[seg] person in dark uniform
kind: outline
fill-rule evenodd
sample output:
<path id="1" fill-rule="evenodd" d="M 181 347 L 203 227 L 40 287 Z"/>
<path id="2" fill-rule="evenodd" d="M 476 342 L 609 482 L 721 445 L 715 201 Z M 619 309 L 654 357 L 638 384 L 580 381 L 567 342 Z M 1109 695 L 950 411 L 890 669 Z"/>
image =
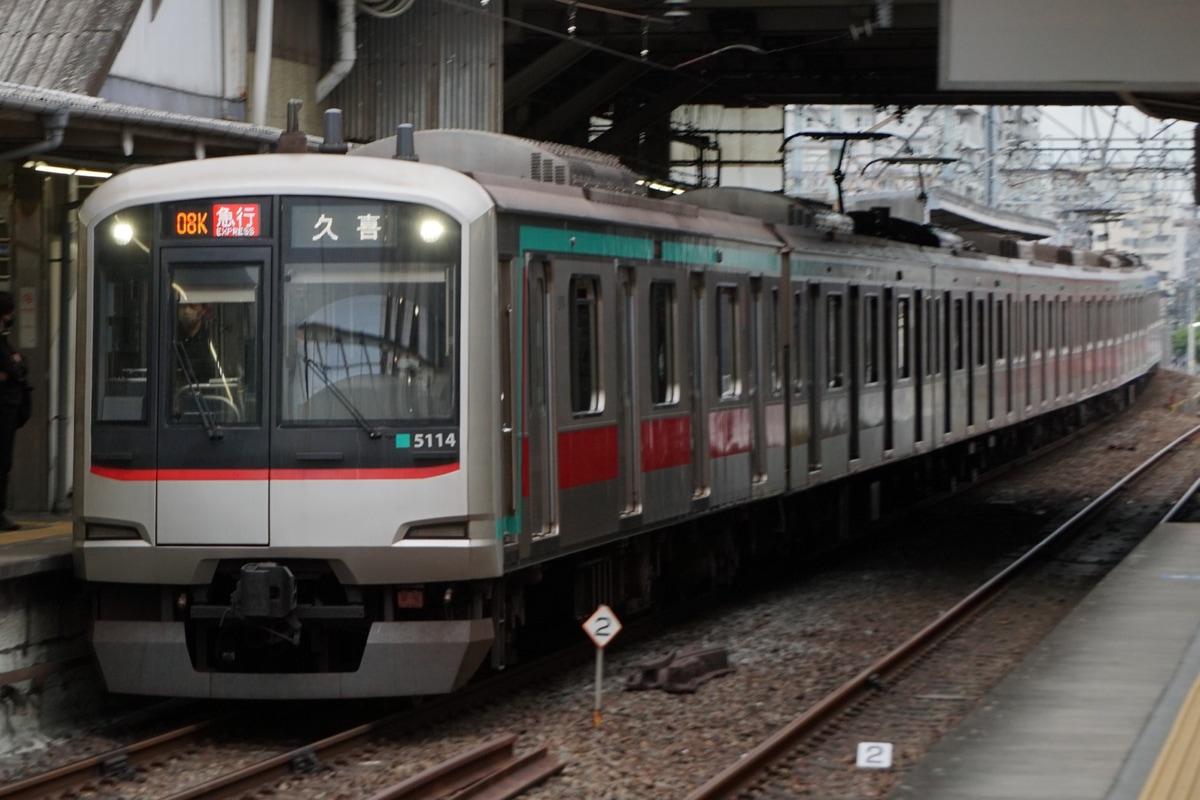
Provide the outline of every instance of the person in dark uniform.
<path id="1" fill-rule="evenodd" d="M 210 336 L 210 326 L 208 305 L 201 303 L 180 303 L 178 307 L 178 340 L 197 382 L 203 383 L 213 380 L 218 376 L 218 367 Z"/>
<path id="2" fill-rule="evenodd" d="M 13 325 L 15 306 L 11 293 L 0 291 L 0 531 L 11 531 L 21 528 L 6 514 L 9 476 L 13 462 L 13 454 L 16 430 L 26 421 L 20 417 L 22 403 L 28 401 L 27 366 L 9 340 L 8 333 Z"/>

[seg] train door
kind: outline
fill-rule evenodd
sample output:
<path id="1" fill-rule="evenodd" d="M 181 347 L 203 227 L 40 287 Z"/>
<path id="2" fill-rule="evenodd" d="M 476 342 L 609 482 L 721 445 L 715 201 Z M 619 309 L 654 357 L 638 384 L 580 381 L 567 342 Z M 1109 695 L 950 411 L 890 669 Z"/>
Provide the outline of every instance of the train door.
<path id="1" fill-rule="evenodd" d="M 968 429 L 972 428 L 976 421 L 975 417 L 976 411 L 975 388 L 977 384 L 975 373 L 974 346 L 976 342 L 975 329 L 975 306 L 973 293 L 967 293 L 965 303 L 965 313 L 966 317 L 963 331 L 965 339 L 962 345 L 966 362 L 965 377 L 965 390 L 963 397 L 965 408 L 965 423 Z"/>
<path id="2" fill-rule="evenodd" d="M 580 544 L 614 530 L 620 514 L 621 431 L 618 422 L 621 404 L 616 351 L 619 338 L 614 329 L 623 300 L 616 286 L 616 272 L 611 261 L 560 260 L 553 263 L 551 327 L 551 396 L 556 424 L 552 427 L 555 471 L 549 478 L 548 485 L 558 490 L 556 513 L 560 537 L 564 546 Z"/>
<path id="3" fill-rule="evenodd" d="M 687 285 L 676 271 L 646 267 L 638 269 L 645 288 L 638 319 L 644 321 L 640 327 L 645 344 L 635 346 L 646 382 L 639 392 L 641 489 L 642 519 L 647 522 L 685 515 L 691 507 L 693 492 L 692 437 L 692 400 L 683 324 L 687 309 Z"/>
<path id="4" fill-rule="evenodd" d="M 271 265 L 271 250 L 264 247 L 238 248 L 166 248 L 161 252 L 165 281 L 159 341 L 167 344 L 159 349 L 160 371 L 166 383 L 161 394 L 157 443 L 157 544 L 163 544 L 269 545 L 268 506 L 269 431 L 264 422 L 264 381 L 266 362 L 263 332 L 268 329 L 265 279 Z"/>
<path id="5" fill-rule="evenodd" d="M 997 310 L 994 294 L 988 293 L 986 304 L 986 338 L 987 342 L 985 355 L 986 359 L 986 398 L 987 418 L 990 424 L 996 420 L 996 366 L 997 362 L 996 351 L 996 316 Z"/>
<path id="6" fill-rule="evenodd" d="M 552 335 L 552 308 L 551 279 L 549 263 L 530 263 L 528 291 L 528 345 L 527 400 L 528 483 L 527 528 L 536 539 L 556 534 L 558 530 L 556 467 L 557 450 L 555 446 L 555 410 L 551 377 Z"/>
<path id="7" fill-rule="evenodd" d="M 705 327 L 706 283 L 704 273 L 693 273 L 691 281 L 691 378 L 690 385 L 691 393 L 690 402 L 691 408 L 693 501 L 706 501 L 711 494 L 711 480 L 707 418 L 707 404 L 703 387 L 707 386 L 708 374 L 706 367 L 706 355 L 708 351 L 704 335 Z"/>
<path id="8" fill-rule="evenodd" d="M 820 338 L 820 312 L 821 294 L 819 284 L 808 284 L 801 300 L 802 313 L 801 324 L 801 338 L 798 344 L 804 361 L 800 372 L 806 384 L 802 394 L 807 410 L 806 420 L 808 429 L 808 455 L 807 464 L 809 472 L 818 472 L 822 467 L 821 405 L 823 393 L 821 389 L 821 368 L 824 344 Z"/>
<path id="9" fill-rule="evenodd" d="M 720 504 L 742 501 L 750 497 L 754 443 L 752 389 L 755 372 L 749 362 L 754 335 L 750 323 L 752 308 L 748 281 L 743 276 L 715 276 L 709 304 L 712 309 L 711 327 L 706 338 L 712 343 L 712 372 L 703 393 L 709 397 L 711 403 L 707 417 L 713 503 Z"/>
<path id="10" fill-rule="evenodd" d="M 884 449 L 884 430 L 886 422 L 884 374 L 886 368 L 884 362 L 883 306 L 880 293 L 876 287 L 869 287 L 862 290 L 857 302 L 859 318 L 858 333 L 858 362 L 854 368 L 854 393 L 857 397 L 857 417 L 858 423 L 857 446 L 858 458 L 871 465 L 881 461 Z"/>
<path id="11" fill-rule="evenodd" d="M 751 482 L 758 485 L 767 479 L 765 406 L 767 399 L 766 377 L 770 372 L 770 344 L 771 338 L 765 329 L 769 315 L 764 307 L 764 289 L 762 278 L 752 278 L 750 285 L 750 355 L 747 366 L 747 395 L 750 403 L 751 425 L 751 451 L 750 468 Z"/>
<path id="12" fill-rule="evenodd" d="M 913 344 L 913 301 L 911 295 L 888 288 L 885 292 L 884 347 L 884 378 L 885 388 L 884 419 L 884 450 L 888 453 L 906 455 L 912 452 L 916 422 L 915 387 L 919 382 L 914 379 L 915 362 Z"/>
<path id="13" fill-rule="evenodd" d="M 937 338 L 935 344 L 937 355 L 935 374 L 941 388 L 940 396 L 942 403 L 941 411 L 942 421 L 941 431 L 943 440 L 949 438 L 950 432 L 954 431 L 954 423 L 949 411 L 954 407 L 953 398 L 954 393 L 953 384 L 954 361 L 953 310 L 949 291 L 945 291 L 934 300 L 934 313 L 937 320 Z"/>
<path id="14" fill-rule="evenodd" d="M 895 448 L 895 402 L 896 364 L 905 346 L 898 341 L 897 333 L 900 329 L 894 291 L 889 288 L 884 290 L 883 320 L 882 327 L 884 339 L 882 356 L 883 360 L 883 451 L 890 454 Z"/>
<path id="15" fill-rule="evenodd" d="M 755 411 L 755 455 L 752 479 L 757 493 L 764 494 L 785 489 L 787 453 L 785 379 L 781 343 L 781 292 L 778 279 L 766 278 L 756 284 L 755 302 L 758 307 L 758 342 L 750 358 L 757 364 Z"/>
<path id="16" fill-rule="evenodd" d="M 926 300 L 923 290 L 918 289 L 914 291 L 912 306 L 914 338 L 913 355 L 913 422 L 914 426 L 913 435 L 914 444 L 925 443 L 928 426 L 925 419 L 926 409 L 926 393 L 925 388 L 928 358 L 926 344 L 928 338 Z"/>
<path id="17" fill-rule="evenodd" d="M 639 424 L 638 354 L 645 349 L 638 346 L 639 331 L 636 286 L 632 267 L 619 267 L 617 280 L 620 297 L 617 314 L 619 400 L 618 416 L 619 440 L 618 452 L 620 477 L 618 510 L 622 517 L 634 516 L 642 511 L 642 482 L 643 474 L 639 455 L 642 451 Z"/>
<path id="18" fill-rule="evenodd" d="M 858 460 L 861 456 L 861 399 L 862 383 L 859 371 L 862 354 L 861 350 L 863 337 L 860 328 L 862 321 L 860 289 L 856 284 L 849 287 L 849 300 L 847 305 L 849 338 L 848 345 L 848 354 L 849 360 L 846 372 L 849 409 L 848 456 L 851 462 Z"/>
<path id="19" fill-rule="evenodd" d="M 982 296 L 972 296 L 971 307 L 972 314 L 971 325 L 972 335 L 971 370 L 973 378 L 971 416 L 968 425 L 975 425 L 991 419 L 991 411 L 989 403 L 991 383 L 989 350 L 990 346 L 989 332 L 988 305 Z"/>
<path id="20" fill-rule="evenodd" d="M 763 396 L 761 380 L 764 370 L 762 359 L 764 351 L 764 339 L 763 322 L 764 318 L 762 279 L 757 277 L 750 280 L 748 339 L 749 356 L 746 366 L 746 396 L 749 402 L 750 418 L 750 474 L 752 484 L 764 479 L 766 475 L 763 408 Z"/>
<path id="21" fill-rule="evenodd" d="M 1045 371 L 1045 362 L 1043 350 L 1043 341 L 1044 303 L 1040 296 L 1035 296 L 1031 301 L 1030 312 L 1031 316 L 1029 329 L 1031 339 L 1030 350 L 1033 367 L 1032 372 L 1032 390 L 1033 404 L 1035 408 L 1040 408 L 1044 405 L 1045 395 L 1044 383 Z"/>
<path id="22" fill-rule="evenodd" d="M 808 472 L 812 469 L 813 451 L 815 446 L 812 393 L 815 389 L 811 372 L 813 360 L 813 338 L 810 288 L 807 283 L 796 282 L 789 285 L 791 293 L 787 336 L 789 360 L 788 371 L 789 384 L 787 401 L 790 405 L 790 412 L 787 416 L 787 440 L 790 451 L 788 459 L 789 466 L 788 489 L 804 488 L 808 481 Z"/>
<path id="23" fill-rule="evenodd" d="M 1062 364 L 1062 371 L 1063 391 L 1065 399 L 1069 400 L 1073 394 L 1072 372 L 1073 368 L 1072 345 L 1072 333 L 1071 322 L 1073 318 L 1073 305 L 1070 296 L 1064 296 L 1060 304 L 1060 331 L 1059 335 L 1060 357 Z"/>
<path id="24" fill-rule="evenodd" d="M 499 346 L 501 385 L 500 391 L 502 459 L 501 475 L 503 499 L 502 515 L 507 522 L 516 519 L 520 509 L 521 475 L 516 436 L 520 426 L 516 417 L 521 405 L 515 395 L 519 379 L 515 366 L 522 360 L 514 357 L 514 348 L 522 338 L 516 329 L 517 319 L 513 280 L 513 261 L 511 257 L 498 260 L 499 318 Z M 505 545 L 514 543 L 519 530 L 505 529 Z"/>
<path id="25" fill-rule="evenodd" d="M 1003 391 L 1004 395 L 1004 408 L 1006 417 L 1011 418 L 1015 408 L 1014 399 L 1014 382 L 1016 371 L 1016 352 L 1014 348 L 1014 306 L 1012 294 L 1006 294 L 999 300 L 998 329 L 997 335 L 998 345 L 998 354 L 1001 360 L 1004 373 Z"/>
<path id="26" fill-rule="evenodd" d="M 815 303 L 814 343 L 819 363 L 815 367 L 819 389 L 816 395 L 816 424 L 813 431 L 814 444 L 818 441 L 816 467 L 824 479 L 839 476 L 848 472 L 850 455 L 849 433 L 851 429 L 849 399 L 848 314 L 846 310 L 849 288 L 843 284 L 824 284 L 813 288 Z"/>

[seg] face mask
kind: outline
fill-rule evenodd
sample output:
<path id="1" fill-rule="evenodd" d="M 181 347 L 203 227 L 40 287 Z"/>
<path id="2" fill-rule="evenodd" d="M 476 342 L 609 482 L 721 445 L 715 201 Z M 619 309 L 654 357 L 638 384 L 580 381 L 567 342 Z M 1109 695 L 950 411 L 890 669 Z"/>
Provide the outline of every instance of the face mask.
<path id="1" fill-rule="evenodd" d="M 198 308 L 184 305 L 179 307 L 178 312 L 178 318 L 181 324 L 189 328 L 197 323 L 201 320 L 203 312 Z"/>

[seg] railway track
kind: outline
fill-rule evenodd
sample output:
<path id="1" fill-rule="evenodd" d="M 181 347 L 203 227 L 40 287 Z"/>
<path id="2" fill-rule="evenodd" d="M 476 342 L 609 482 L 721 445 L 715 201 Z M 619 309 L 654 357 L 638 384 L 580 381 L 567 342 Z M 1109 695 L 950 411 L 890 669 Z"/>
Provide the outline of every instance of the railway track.
<path id="1" fill-rule="evenodd" d="M 171 794 L 153 794 L 159 800 L 214 800 L 243 797 L 277 782 L 333 768 L 333 764 L 382 737 L 400 735 L 454 717 L 564 669 L 586 657 L 584 648 L 574 648 L 475 683 L 456 694 L 438 697 L 423 704 L 346 729 L 310 743 L 192 783 Z M 214 718 L 188 724 L 0 787 L 0 800 L 39 800 L 101 793 L 125 782 L 147 783 L 156 771 L 170 770 L 176 783 L 188 781 L 187 775 L 213 771 L 210 764 L 194 763 L 200 738 L 217 734 L 237 721 Z M 520 756 L 513 754 L 517 736 L 500 736 L 372 796 L 372 800 L 434 800 L 452 795 L 460 800 L 497 800 L 514 796 L 561 770 L 563 765 L 548 756 L 545 747 Z M 135 789 L 122 797 L 140 794 Z"/>
<path id="2" fill-rule="evenodd" d="M 687 795 L 686 800 L 726 800 L 746 796 L 785 796 L 774 783 L 778 777 L 792 772 L 790 761 L 803 755 L 802 745 L 836 723 L 838 716 L 856 712 L 876 694 L 903 678 L 903 673 L 934 650 L 951 634 L 965 625 L 991 603 L 999 592 L 1040 563 L 1066 541 L 1075 536 L 1138 479 L 1163 466 L 1186 445 L 1196 446 L 1198 425 L 1155 453 L 1068 519 L 1012 563 L 912 636 L 815 703 L 788 724 L 751 749 L 714 777 Z M 1163 520 L 1168 520 L 1186 506 L 1200 487 L 1198 480 L 1175 503 Z"/>
<path id="3" fill-rule="evenodd" d="M 894 546 L 796 577 L 795 587 L 767 591 L 694 617 L 666 635 L 637 644 L 640 625 L 630 622 L 611 651 L 603 728 L 591 724 L 592 670 L 568 668 L 568 659 L 528 681 L 538 690 L 480 688 L 488 697 L 456 717 L 436 700 L 421 707 L 431 720 L 368 735 L 360 748 L 310 759 L 297 735 L 272 750 L 269 759 L 296 750 L 297 759 L 257 785 L 287 798 L 369 797 L 395 787 L 398 777 L 470 751 L 483 741 L 518 731 L 526 748 L 545 746 L 566 765 L 565 771 L 528 794 L 537 800 L 599 796 L 683 798 L 735 754 L 743 752 L 867 664 L 874 664 L 892 645 L 953 605 L 992 574 L 1031 544 L 1034 532 L 1062 520 L 1077 507 L 1142 458 L 1129 443 L 1156 448 L 1174 438 L 1192 422 L 1174 413 L 1164 431 L 1133 416 L 1049 457 L 1049 468 L 1035 466 L 1032 484 L 1043 488 L 1026 495 L 1020 475 L 984 492 L 983 502 L 1021 519 L 1020 534 L 1006 534 L 994 523 L 980 523 L 975 489 L 965 493 L 970 514 L 936 508 L 917 519 L 923 529 L 932 522 L 952 532 L 926 544 L 889 533 Z M 919 744 L 898 755 L 896 771 L 853 770 L 853 743 L 847 752 L 844 740 L 867 719 L 888 713 L 888 703 L 916 693 L 906 671 L 948 660 L 943 656 L 900 664 L 891 675 L 871 677 L 849 713 L 835 714 L 808 737 L 810 757 L 795 772 L 807 771 L 816 796 L 835 798 L 882 796 L 907 759 L 919 758 Z M 727 644 L 735 672 L 690 695 L 621 691 L 622 677 L 662 652 L 698 642 Z M 947 671 L 979 668 L 980 654 L 957 635 L 940 640 L 962 652 L 919 696 L 937 711 L 974 702 L 970 689 L 944 687 Z M 136 772 L 147 784 L 123 784 L 118 776 L 90 779 L 100 791 L 81 790 L 79 796 L 102 798 L 168 797 L 169 792 L 151 790 L 158 767 Z M 1059 608 L 1022 602 L 1001 642 L 1007 649 L 990 657 L 1010 660 L 1024 652 L 1011 645 L 1036 618 L 1052 618 Z M 1081 573 L 1094 571 L 1085 561 L 1110 557 L 1103 542 L 1081 557 L 1074 544 L 1054 561 L 1072 561 Z M 181 766 L 170 792 L 199 785 L 199 776 L 182 777 L 191 755 L 160 756 Z M 244 729 L 232 737 L 245 751 L 260 746 Z M 584 645 L 571 658 L 580 666 L 590 663 L 594 650 Z M 1072 482 L 1088 470 L 1082 464 L 1098 465 L 1095 479 Z M 1147 504 L 1125 492 L 1120 509 Z M 904 741 L 904 737 L 857 736 L 857 740 Z M 920 722 L 928 731 L 947 724 L 931 718 Z M 1170 501 L 1155 499 L 1149 503 L 1165 510 Z M 1072 603 L 1057 596 L 1050 603 Z"/>

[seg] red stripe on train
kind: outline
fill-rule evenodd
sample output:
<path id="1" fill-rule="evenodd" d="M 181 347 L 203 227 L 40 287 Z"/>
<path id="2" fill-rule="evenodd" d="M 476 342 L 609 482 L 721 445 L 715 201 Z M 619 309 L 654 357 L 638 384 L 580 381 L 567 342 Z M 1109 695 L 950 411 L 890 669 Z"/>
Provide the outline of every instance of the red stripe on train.
<path id="1" fill-rule="evenodd" d="M 558 436 L 558 469 L 559 489 L 565 489 L 597 482 L 616 480 L 618 476 L 617 426 L 608 426 L 568 432 L 560 432 Z"/>
<path id="2" fill-rule="evenodd" d="M 643 472 L 650 472 L 662 469 L 683 466 L 692 463 L 690 418 L 686 416 L 645 420 L 641 425 L 641 468 Z"/>
<path id="3" fill-rule="evenodd" d="M 715 458 L 750 452 L 751 446 L 751 414 L 749 408 L 735 408 L 710 412 L 708 416 L 710 447 L 710 457 Z"/>
<path id="4" fill-rule="evenodd" d="M 263 469 L 245 470 L 221 469 L 206 470 L 196 469 L 120 469 L 93 465 L 90 470 L 95 475 L 110 479 L 128 481 L 242 481 L 356 480 L 407 480 L 429 478 L 452 473 L 459 469 L 458 463 L 431 467 L 415 468 L 280 469 L 270 470 Z"/>

